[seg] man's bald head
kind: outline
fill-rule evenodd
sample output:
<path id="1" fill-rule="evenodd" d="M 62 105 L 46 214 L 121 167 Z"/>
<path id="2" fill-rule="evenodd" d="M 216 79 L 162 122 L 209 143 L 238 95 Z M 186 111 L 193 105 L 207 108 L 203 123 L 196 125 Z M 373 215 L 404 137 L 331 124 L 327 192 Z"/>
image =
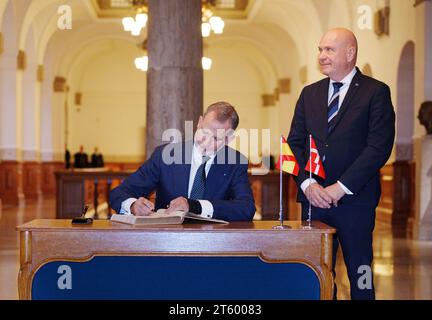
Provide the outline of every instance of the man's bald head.
<path id="1" fill-rule="evenodd" d="M 342 80 L 347 74 L 349 74 L 356 64 L 358 48 L 357 40 L 352 31 L 342 28 L 335 28 L 328 31 L 322 38 L 319 45 L 319 62 L 322 72 L 333 80 L 338 81 Z"/>

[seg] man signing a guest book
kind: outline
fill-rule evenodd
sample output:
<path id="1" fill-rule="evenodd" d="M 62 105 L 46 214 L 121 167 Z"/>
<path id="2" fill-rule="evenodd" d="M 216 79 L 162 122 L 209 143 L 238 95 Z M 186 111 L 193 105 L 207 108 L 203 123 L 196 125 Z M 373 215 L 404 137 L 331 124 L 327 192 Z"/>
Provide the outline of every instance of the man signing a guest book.
<path id="1" fill-rule="evenodd" d="M 167 208 L 167 212 L 180 211 L 191 212 L 206 217 L 231 221 L 252 220 L 255 212 L 255 204 L 248 177 L 248 161 L 242 154 L 226 145 L 235 137 L 233 133 L 239 122 L 239 117 L 234 107 L 226 102 L 216 102 L 208 107 L 204 115 L 200 116 L 194 141 L 167 144 L 156 147 L 150 158 L 135 172 L 127 178 L 117 187 L 110 192 L 110 206 L 121 214 L 148 215 L 154 211 L 163 208 Z M 156 191 L 155 205 L 148 198 L 152 191 Z"/>

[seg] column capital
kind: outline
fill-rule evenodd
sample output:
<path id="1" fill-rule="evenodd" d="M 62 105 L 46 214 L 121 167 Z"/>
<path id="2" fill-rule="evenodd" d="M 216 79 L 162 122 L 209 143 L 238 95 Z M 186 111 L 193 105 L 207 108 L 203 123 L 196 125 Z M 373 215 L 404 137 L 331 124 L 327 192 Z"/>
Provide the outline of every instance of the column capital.
<path id="1" fill-rule="evenodd" d="M 36 78 L 38 82 L 42 83 L 44 80 L 44 66 L 42 65 L 38 65 L 37 70 Z"/>
<path id="2" fill-rule="evenodd" d="M 263 107 L 275 106 L 276 104 L 276 99 L 275 94 L 263 94 L 262 97 Z"/>
<path id="3" fill-rule="evenodd" d="M 279 91 L 280 93 L 289 94 L 291 91 L 291 79 L 289 78 L 282 78 L 278 80 L 278 85 Z"/>
<path id="4" fill-rule="evenodd" d="M 53 86 L 54 92 L 65 92 L 66 90 L 66 78 L 58 76 L 56 76 L 54 80 Z"/>
<path id="5" fill-rule="evenodd" d="M 299 70 L 299 78 L 302 84 L 306 84 L 308 79 L 307 80 L 307 75 L 308 69 L 307 71 L 307 66 L 302 66 Z"/>
<path id="6" fill-rule="evenodd" d="M 0 56 L 4 51 L 4 37 L 2 33 L 0 31 Z"/>
<path id="7" fill-rule="evenodd" d="M 26 68 L 26 63 L 27 65 L 26 59 L 26 55 L 24 51 L 23 50 L 19 50 L 18 52 L 17 61 L 17 66 L 18 70 L 23 70 L 23 72 Z"/>

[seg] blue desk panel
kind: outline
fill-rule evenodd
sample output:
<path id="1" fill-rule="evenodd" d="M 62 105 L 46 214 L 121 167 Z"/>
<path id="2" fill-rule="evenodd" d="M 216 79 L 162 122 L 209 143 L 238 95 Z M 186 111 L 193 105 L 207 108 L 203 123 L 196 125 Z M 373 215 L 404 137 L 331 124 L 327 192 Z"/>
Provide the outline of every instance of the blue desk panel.
<path id="1" fill-rule="evenodd" d="M 300 263 L 267 263 L 256 257 L 213 257 L 169 256 L 97 256 L 87 262 L 56 261 L 45 264 L 35 273 L 32 285 L 32 299 L 145 299 L 168 300 L 232 300 L 301 299 L 320 299 L 320 285 L 318 277 L 310 267 Z"/>

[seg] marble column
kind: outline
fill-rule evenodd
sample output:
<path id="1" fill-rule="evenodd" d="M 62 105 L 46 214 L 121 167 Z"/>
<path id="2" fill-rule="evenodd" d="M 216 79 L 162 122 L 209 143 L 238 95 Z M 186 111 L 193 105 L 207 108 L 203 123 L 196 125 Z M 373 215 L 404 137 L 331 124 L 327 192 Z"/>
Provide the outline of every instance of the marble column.
<path id="1" fill-rule="evenodd" d="M 172 0 L 149 0 L 148 45 L 149 66 L 147 74 L 147 115 L 146 138 L 146 154 L 148 158 L 156 146 L 162 144 L 162 133 L 168 129 L 176 129 L 180 131 L 185 139 L 185 121 L 194 121 L 193 125 L 196 126 L 197 121 L 203 110 L 203 72 L 201 63 L 203 48 L 201 32 L 201 0 L 188 0 L 184 1 Z"/>

